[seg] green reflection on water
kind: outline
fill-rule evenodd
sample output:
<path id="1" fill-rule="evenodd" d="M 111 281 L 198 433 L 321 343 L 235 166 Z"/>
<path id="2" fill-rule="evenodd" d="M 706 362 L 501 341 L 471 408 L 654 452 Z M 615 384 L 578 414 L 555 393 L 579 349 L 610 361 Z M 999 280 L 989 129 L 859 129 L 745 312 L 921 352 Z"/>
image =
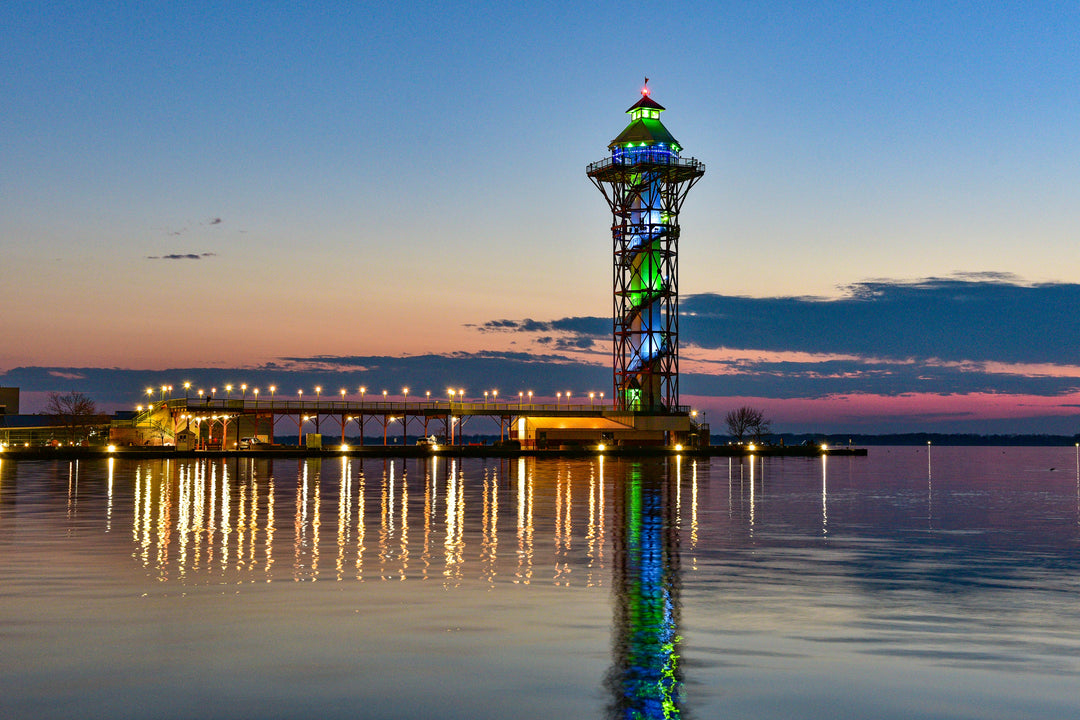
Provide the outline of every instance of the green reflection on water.
<path id="1" fill-rule="evenodd" d="M 678 479 L 662 472 L 665 466 L 648 468 L 654 472 L 644 473 L 641 463 L 634 463 L 626 471 L 621 503 L 616 506 L 616 526 L 623 534 L 615 539 L 615 557 L 613 571 L 615 586 L 615 617 L 614 664 L 608 675 L 608 686 L 614 696 L 608 712 L 613 717 L 638 718 L 679 718 L 682 686 L 678 649 L 681 638 L 678 633 L 678 552 L 672 513 L 672 490 Z"/>

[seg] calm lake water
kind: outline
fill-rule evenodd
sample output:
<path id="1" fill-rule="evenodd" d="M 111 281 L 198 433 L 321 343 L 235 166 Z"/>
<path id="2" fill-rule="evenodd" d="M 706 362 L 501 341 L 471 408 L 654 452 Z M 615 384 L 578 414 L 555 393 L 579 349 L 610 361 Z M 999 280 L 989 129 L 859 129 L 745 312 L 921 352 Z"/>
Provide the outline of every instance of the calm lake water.
<path id="1" fill-rule="evenodd" d="M 927 448 L 872 448 L 867 458 L 712 460 L 182 460 L 0 461 L 0 716 L 16 718 L 549 718 L 680 717 L 715 718 L 1068 718 L 1080 715 L 1080 471 L 1071 448 Z"/>

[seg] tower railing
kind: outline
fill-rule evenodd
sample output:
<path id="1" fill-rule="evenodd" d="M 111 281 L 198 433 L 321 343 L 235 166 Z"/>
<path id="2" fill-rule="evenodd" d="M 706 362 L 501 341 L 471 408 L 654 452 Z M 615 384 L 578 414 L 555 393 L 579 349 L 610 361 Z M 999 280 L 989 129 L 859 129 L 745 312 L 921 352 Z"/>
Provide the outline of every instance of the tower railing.
<path id="1" fill-rule="evenodd" d="M 698 170 L 704 172 L 705 167 L 703 163 L 694 158 L 682 158 L 674 156 L 667 151 L 657 151 L 651 152 L 646 150 L 636 152 L 632 155 L 609 156 L 587 166 L 587 174 L 591 174 L 612 166 L 631 166 L 641 164 L 652 164 L 673 166 Z"/>

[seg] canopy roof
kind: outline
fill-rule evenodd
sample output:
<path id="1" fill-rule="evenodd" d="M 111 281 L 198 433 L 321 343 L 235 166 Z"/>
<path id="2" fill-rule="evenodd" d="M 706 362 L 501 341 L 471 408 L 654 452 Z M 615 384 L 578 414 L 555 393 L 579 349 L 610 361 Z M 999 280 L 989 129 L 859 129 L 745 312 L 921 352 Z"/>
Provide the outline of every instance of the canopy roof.
<path id="1" fill-rule="evenodd" d="M 676 152 L 681 149 L 677 141 L 659 119 L 659 115 L 665 108 L 650 97 L 646 79 L 646 86 L 642 90 L 642 97 L 626 111 L 632 118 L 631 122 L 608 146 L 609 150 L 617 147 L 664 144 L 672 147 Z"/>
<path id="2" fill-rule="evenodd" d="M 666 109 L 661 105 L 653 100 L 648 95 L 643 93 L 642 98 L 625 112 L 630 113 L 636 109 L 641 108 L 645 108 L 654 109 L 662 111 Z"/>
<path id="3" fill-rule="evenodd" d="M 631 122 L 609 145 L 609 149 L 635 144 L 657 144 L 662 143 L 679 147 L 678 142 L 665 127 L 659 119 L 640 118 Z"/>

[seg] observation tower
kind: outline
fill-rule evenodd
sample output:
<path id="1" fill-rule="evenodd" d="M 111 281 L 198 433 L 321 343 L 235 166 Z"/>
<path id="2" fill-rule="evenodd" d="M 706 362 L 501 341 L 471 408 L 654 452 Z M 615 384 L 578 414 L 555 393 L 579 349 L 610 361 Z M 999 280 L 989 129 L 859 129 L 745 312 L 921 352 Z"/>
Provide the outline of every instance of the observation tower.
<path id="1" fill-rule="evenodd" d="M 586 167 L 588 177 L 603 194 L 611 209 L 614 263 L 613 338 L 614 397 L 616 410 L 656 413 L 676 412 L 679 404 L 678 349 L 678 267 L 679 211 L 688 193 L 704 173 L 704 165 L 695 159 L 679 157 L 682 148 L 660 120 L 660 114 L 665 108 L 651 99 L 646 77 L 641 99 L 627 110 L 631 123 L 608 145 L 611 155 Z"/>

